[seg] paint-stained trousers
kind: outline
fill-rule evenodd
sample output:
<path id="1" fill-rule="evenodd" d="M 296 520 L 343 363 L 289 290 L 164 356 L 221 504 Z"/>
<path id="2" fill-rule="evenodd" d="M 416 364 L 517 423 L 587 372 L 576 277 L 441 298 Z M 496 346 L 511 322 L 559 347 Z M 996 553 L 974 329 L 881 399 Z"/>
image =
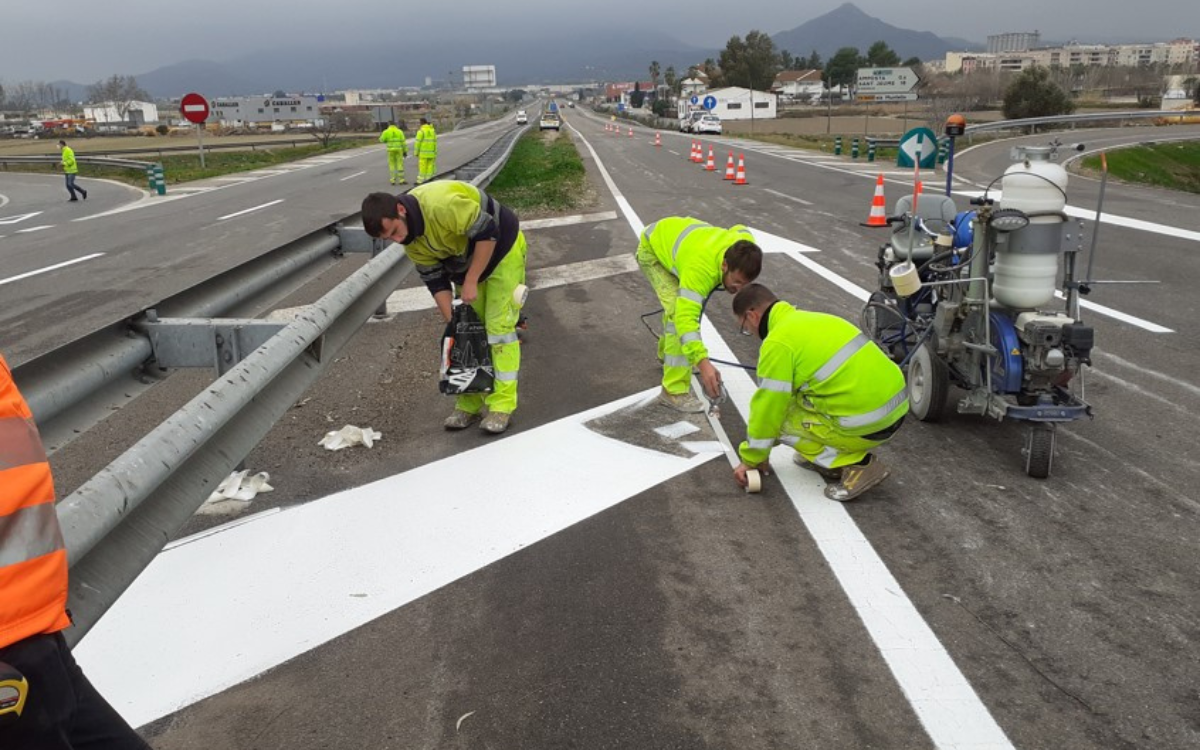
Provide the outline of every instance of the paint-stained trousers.
<path id="1" fill-rule="evenodd" d="M 405 168 L 404 166 L 405 152 L 398 149 L 388 149 L 388 157 L 390 180 L 392 184 L 396 184 L 404 182 L 405 178 Z"/>
<path id="2" fill-rule="evenodd" d="M 456 408 L 472 414 L 478 413 L 485 405 L 490 412 L 511 413 L 517 408 L 518 377 L 520 368 L 520 344 L 516 330 L 520 311 L 513 298 L 515 287 L 525 283 L 527 246 L 523 233 L 519 232 L 513 246 L 487 279 L 478 285 L 478 295 L 472 306 L 483 322 L 487 331 L 495 372 L 494 392 L 488 394 L 476 393 L 457 396 Z"/>
<path id="3" fill-rule="evenodd" d="M 887 442 L 895 430 L 885 430 L 866 436 L 855 436 L 847 434 L 826 416 L 807 409 L 799 399 L 793 399 L 788 408 L 781 431 L 779 442 L 791 446 L 806 460 L 824 468 L 837 468 L 858 463 L 872 450 Z"/>
<path id="4" fill-rule="evenodd" d="M 663 363 L 662 386 L 668 393 L 681 394 L 689 392 L 692 368 L 683 352 L 682 345 L 674 323 L 674 316 L 679 290 L 679 280 L 659 262 L 652 249 L 643 242 L 639 244 L 636 257 L 640 269 L 653 288 L 662 306 L 662 332 L 658 344 L 658 354 Z"/>
<path id="5" fill-rule="evenodd" d="M 436 170 L 436 157 L 420 157 L 418 160 L 418 166 L 419 170 L 418 175 L 417 184 L 421 184 L 430 180 L 433 178 Z"/>

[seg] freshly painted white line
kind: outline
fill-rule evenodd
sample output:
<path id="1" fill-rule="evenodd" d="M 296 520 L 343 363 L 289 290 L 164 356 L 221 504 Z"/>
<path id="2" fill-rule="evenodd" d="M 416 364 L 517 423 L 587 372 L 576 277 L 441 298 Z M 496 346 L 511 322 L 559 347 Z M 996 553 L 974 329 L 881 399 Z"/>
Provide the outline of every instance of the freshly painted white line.
<path id="1" fill-rule="evenodd" d="M 998 750 L 1013 746 L 870 544 L 842 504 L 824 499 L 821 479 L 791 464 L 789 447 L 779 446 L 774 451 L 776 474 L 922 724 L 938 748 L 984 748 Z M 744 420 L 749 420 L 749 402 L 757 387 L 747 371 L 735 368 L 723 381 Z M 702 336 L 713 358 L 738 361 L 709 319 L 702 318 Z M 643 224 L 626 201 L 617 200 L 636 236 L 642 232 Z M 594 152 L 595 164 L 616 198 L 621 196 Z M 822 268 L 801 253 L 789 253 L 801 263 Z"/>
<path id="2" fill-rule="evenodd" d="M 18 230 L 14 233 L 30 233 L 39 231 L 51 228 L 55 225 L 39 225 L 41 226 L 36 226 Z"/>
<path id="3" fill-rule="evenodd" d="M 221 221 L 240 216 L 268 207 L 281 203 L 285 199 L 277 199 L 277 200 L 230 214 L 224 216 L 218 217 L 217 221 Z"/>
<path id="4" fill-rule="evenodd" d="M 612 276 L 638 270 L 635 255 L 631 252 L 624 255 L 602 258 L 529 271 L 527 275 L 527 284 L 531 290 L 540 290 Z M 388 315 L 434 308 L 434 303 L 431 296 L 425 288 L 421 286 L 397 291 L 390 295 L 385 303 Z"/>
<path id="5" fill-rule="evenodd" d="M 758 245 L 765 253 L 816 253 L 820 251 L 816 248 L 750 226 L 750 228 Z"/>
<path id="6" fill-rule="evenodd" d="M 768 188 L 764 188 L 763 191 L 777 196 L 784 199 L 795 202 L 802 205 L 809 206 L 813 206 L 812 202 Z"/>
<path id="7" fill-rule="evenodd" d="M 363 170 L 347 176 L 338 181 L 347 181 L 356 177 L 367 173 L 367 170 Z"/>
<path id="8" fill-rule="evenodd" d="M 1081 307 L 1135 326 L 1151 332 L 1160 334 L 1173 333 L 1173 329 L 1119 311 L 1087 300 L 1080 300 Z M 1065 299 L 1064 293 L 1056 290 L 1055 295 L 1058 299 Z"/>
<path id="9" fill-rule="evenodd" d="M 956 665 L 842 504 L 823 498 L 823 479 L 792 464 L 790 446 L 777 446 L 771 454 L 775 480 L 780 482 L 926 731 L 937 748 L 1011 748 L 1012 744 Z M 734 405 L 748 421 L 750 399 L 757 389 L 754 381 L 745 370 L 727 367 L 724 382 Z M 702 321 L 702 337 L 714 358 L 738 361 L 709 320 Z"/>
<path id="10" fill-rule="evenodd" d="M 1102 223 L 1193 241 L 1200 241 L 1200 232 L 1170 226 L 1154 222 L 1111 214 L 1104 212 L 1100 215 Z M 1068 205 L 1065 209 L 1066 214 L 1075 218 L 1094 219 L 1096 214 L 1095 209 L 1088 209 Z"/>
<path id="11" fill-rule="evenodd" d="M 0 225 L 12 225 L 44 213 L 41 211 L 37 211 L 29 213 L 11 216 L 10 217 L 0 218 Z"/>
<path id="12" fill-rule="evenodd" d="M 604 212 L 521 221 L 520 225 L 522 230 L 550 228 L 574 225 L 582 223 L 590 223 L 606 221 L 616 219 L 619 215 L 614 211 Z"/>
<path id="13" fill-rule="evenodd" d="M 603 180 L 609 189 L 622 213 L 633 229 L 635 235 L 640 236 L 644 227 L 636 213 L 615 184 L 594 149 L 584 135 L 572 125 L 568 123 L 568 127 L 578 136 L 588 150 L 599 170 Z"/>
<path id="14" fill-rule="evenodd" d="M 101 252 L 92 254 L 46 267 L 37 270 L 6 278 L 0 280 L 0 286 L 24 279 L 83 262 L 105 255 L 105 253 Z"/>
<path id="15" fill-rule="evenodd" d="M 712 459 L 711 452 L 683 458 L 605 438 L 584 424 L 618 409 L 653 403 L 655 388 L 370 484 L 258 519 L 162 552 L 74 651 L 93 683 L 133 726 L 143 725 L 252 677 Z M 454 476 L 505 476 L 482 493 L 452 492 Z M 527 460 L 531 455 L 571 455 L 548 472 L 546 463 Z"/>
<path id="16" fill-rule="evenodd" d="M 663 437 L 669 439 L 675 440 L 698 431 L 702 428 L 690 422 L 684 421 L 679 421 L 674 423 L 654 428 L 654 432 Z"/>
<path id="17" fill-rule="evenodd" d="M 1200 396 L 1200 387 L 1176 376 L 1162 373 L 1149 369 L 1143 364 L 1131 362 L 1107 351 L 1094 348 L 1093 355 L 1096 359 L 1107 360 L 1138 375 L 1151 377 L 1158 380 L 1168 386 L 1182 388 L 1194 396 Z"/>

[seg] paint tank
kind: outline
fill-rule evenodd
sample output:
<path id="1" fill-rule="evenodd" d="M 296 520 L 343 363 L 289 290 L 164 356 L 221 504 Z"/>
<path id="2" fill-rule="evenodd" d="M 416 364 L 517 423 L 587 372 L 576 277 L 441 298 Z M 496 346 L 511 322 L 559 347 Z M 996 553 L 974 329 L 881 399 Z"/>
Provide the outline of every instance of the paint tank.
<path id="1" fill-rule="evenodd" d="M 998 242 L 994 267 L 993 295 L 998 303 L 1011 308 L 1028 309 L 1044 305 L 1053 299 L 1057 281 L 1068 177 L 1065 168 L 1050 160 L 1050 148 L 1027 147 L 1017 153 L 1020 160 L 1006 170 L 1001 182 L 1002 196 L 999 204 L 1001 209 L 1018 209 L 1030 217 L 1030 224 L 1025 228 L 1009 233 Z"/>

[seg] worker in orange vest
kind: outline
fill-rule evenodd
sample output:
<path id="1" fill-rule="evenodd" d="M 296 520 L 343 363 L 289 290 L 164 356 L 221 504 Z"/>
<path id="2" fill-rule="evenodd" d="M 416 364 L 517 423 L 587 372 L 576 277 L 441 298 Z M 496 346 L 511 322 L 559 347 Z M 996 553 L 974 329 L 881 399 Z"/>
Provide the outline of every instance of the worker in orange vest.
<path id="1" fill-rule="evenodd" d="M 55 493 L 50 467 L 30 410 L 16 387 L 6 361 L 0 355 L 0 748 L 11 750 L 151 750 L 149 746 L 92 686 L 72 657 L 61 631 L 72 624 L 66 608 L 68 585 L 68 559 L 55 508 Z"/>

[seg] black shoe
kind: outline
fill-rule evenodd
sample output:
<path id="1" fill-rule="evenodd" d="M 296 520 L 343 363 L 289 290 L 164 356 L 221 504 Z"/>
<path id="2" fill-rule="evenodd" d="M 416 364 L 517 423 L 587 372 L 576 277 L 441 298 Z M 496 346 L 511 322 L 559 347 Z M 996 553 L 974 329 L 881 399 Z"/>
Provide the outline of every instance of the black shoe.
<path id="1" fill-rule="evenodd" d="M 74 202 L 78 201 L 78 198 L 72 197 L 71 197 L 68 202 Z"/>
<path id="2" fill-rule="evenodd" d="M 82 191 L 82 194 L 83 200 L 87 200 L 88 195 L 87 191 Z"/>

